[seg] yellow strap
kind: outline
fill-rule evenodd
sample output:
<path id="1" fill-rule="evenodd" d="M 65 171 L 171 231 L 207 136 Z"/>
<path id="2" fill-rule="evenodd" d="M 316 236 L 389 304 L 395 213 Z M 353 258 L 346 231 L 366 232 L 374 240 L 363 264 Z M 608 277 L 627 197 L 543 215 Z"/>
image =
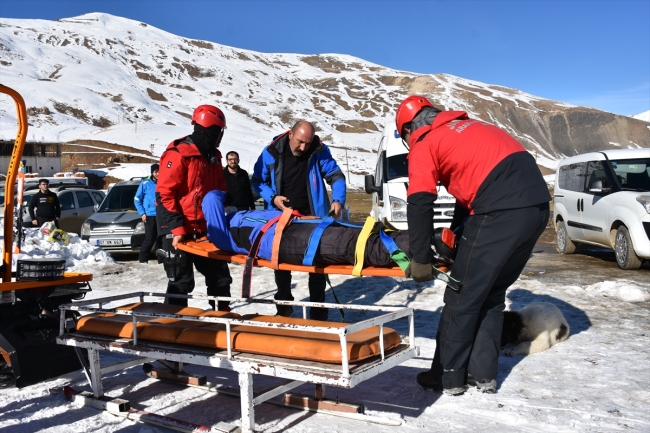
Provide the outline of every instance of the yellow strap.
<path id="1" fill-rule="evenodd" d="M 363 266 L 366 244 L 368 239 L 371 234 L 374 227 L 376 221 L 374 217 L 369 216 L 366 220 L 358 238 L 355 249 L 355 264 L 351 275 L 360 277 Z"/>

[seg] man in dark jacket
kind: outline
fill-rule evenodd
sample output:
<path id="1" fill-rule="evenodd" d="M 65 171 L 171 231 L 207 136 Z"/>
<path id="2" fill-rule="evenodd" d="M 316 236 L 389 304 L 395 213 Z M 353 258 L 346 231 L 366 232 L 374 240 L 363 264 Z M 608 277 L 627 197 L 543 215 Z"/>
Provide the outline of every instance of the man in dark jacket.
<path id="1" fill-rule="evenodd" d="M 224 176 L 230 196 L 231 200 L 230 206 L 236 207 L 238 211 L 245 210 L 255 210 L 255 205 L 249 177 L 247 171 L 242 169 L 239 165 L 239 155 L 236 151 L 231 151 L 226 154 L 227 165 L 224 169 Z"/>
<path id="2" fill-rule="evenodd" d="M 39 180 L 39 192 L 38 192 L 32 196 L 28 209 L 33 225 L 39 227 L 47 222 L 54 221 L 56 227 L 59 228 L 59 219 L 61 215 L 61 210 L 58 196 L 53 192 L 49 190 L 49 180 L 44 178 Z M 36 208 L 36 215 L 34 211 Z"/>
<path id="3" fill-rule="evenodd" d="M 288 131 L 274 138 L 273 142 L 265 148 L 255 165 L 252 186 L 266 200 L 268 209 L 284 210 L 288 208 L 299 211 L 302 215 L 315 215 L 323 218 L 331 211 L 335 216 L 340 216 L 346 199 L 346 187 L 344 175 L 331 155 L 329 148 L 320 141 L 312 124 L 304 120 L 298 122 Z M 291 291 L 291 272 L 275 270 L 275 279 L 278 290 L 275 296 L 276 300 L 294 300 Z M 326 283 L 325 275 L 309 273 L 310 302 L 324 302 Z M 310 318 L 317 320 L 327 320 L 328 312 L 326 308 L 310 308 Z M 278 315 L 291 316 L 294 309 L 290 306 L 277 305 Z M 323 179 L 332 187 L 332 201 L 328 196 Z"/>
<path id="4" fill-rule="evenodd" d="M 429 242 L 433 228 L 433 204 L 437 197 L 436 188 L 438 181 L 456 198 L 457 204 L 467 214 L 451 274 L 461 284 L 459 291 L 447 286 L 436 337 L 436 347 L 431 369 L 418 374 L 417 381 L 423 389 L 455 395 L 463 394 L 469 384 L 484 392 L 496 393 L 496 381 L 506 290 L 520 275 L 548 221 L 550 194 L 534 159 L 521 144 L 496 126 L 470 118 L 462 111 L 440 111 L 423 96 L 410 96 L 401 103 L 396 114 L 397 130 L 410 148 L 408 159 L 409 182 L 407 204 L 407 214 L 412 261 L 407 273 L 416 281 L 427 281 L 433 279 L 432 254 Z"/>
<path id="5" fill-rule="evenodd" d="M 203 198 L 209 192 L 215 190 L 226 190 L 220 153 L 218 149 L 226 124 L 225 116 L 219 108 L 211 105 L 201 105 L 195 109 L 191 122 L 194 126 L 194 134 L 172 141 L 161 157 L 159 176 L 156 191 L 156 205 L 159 230 L 160 235 L 165 237 L 163 249 L 181 256 L 181 266 L 174 279 L 168 282 L 167 294 L 187 294 L 193 291 L 195 284 L 192 264 L 205 277 L 208 296 L 230 296 L 230 285 L 232 281 L 227 262 L 185 253 L 175 248 L 186 239 L 196 239 L 206 235 L 207 229 L 205 218 L 201 206 Z M 167 303 L 187 306 L 187 298 L 166 298 Z M 218 310 L 230 312 L 229 301 L 219 301 Z M 215 305 L 213 301 L 209 301 L 214 309 Z"/>

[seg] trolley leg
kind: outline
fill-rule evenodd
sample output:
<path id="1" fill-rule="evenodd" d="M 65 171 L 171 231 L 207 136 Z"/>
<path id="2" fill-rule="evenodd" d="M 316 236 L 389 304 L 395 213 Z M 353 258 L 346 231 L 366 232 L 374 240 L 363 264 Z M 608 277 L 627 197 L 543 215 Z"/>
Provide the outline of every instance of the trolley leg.
<path id="1" fill-rule="evenodd" d="M 240 398 L 241 406 L 241 411 L 242 433 L 253 433 L 255 425 L 254 420 L 253 387 L 253 375 L 250 373 L 239 373 Z"/>

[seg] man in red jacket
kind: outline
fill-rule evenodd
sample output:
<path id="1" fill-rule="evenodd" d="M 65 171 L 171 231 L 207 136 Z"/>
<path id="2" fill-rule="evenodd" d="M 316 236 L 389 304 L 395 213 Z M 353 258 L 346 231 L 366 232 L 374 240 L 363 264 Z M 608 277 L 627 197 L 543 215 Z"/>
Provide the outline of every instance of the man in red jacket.
<path id="1" fill-rule="evenodd" d="M 161 156 L 158 181 L 156 189 L 156 211 L 159 227 L 159 234 L 165 237 L 164 249 L 181 257 L 180 266 L 168 283 L 167 294 L 187 294 L 193 291 L 195 284 L 192 264 L 205 277 L 208 296 L 230 296 L 230 285 L 232 281 L 227 262 L 210 259 L 186 253 L 176 250 L 178 243 L 188 239 L 196 239 L 205 235 L 207 230 L 206 222 L 201 205 L 204 196 L 212 190 L 227 190 L 221 163 L 221 155 L 218 149 L 226 124 L 225 116 L 219 108 L 209 105 L 201 105 L 195 109 L 192 117 L 193 133 L 172 142 Z M 187 298 L 167 298 L 166 303 L 187 306 Z M 229 301 L 219 301 L 218 310 L 229 311 Z M 209 301 L 213 308 L 215 302 Z"/>
<path id="2" fill-rule="evenodd" d="M 408 159 L 409 182 L 407 204 L 407 217 L 412 260 L 408 274 L 416 281 L 433 280 L 432 253 L 429 243 L 433 229 L 433 204 L 437 197 L 438 181 L 457 199 L 453 230 L 461 222 L 459 216 L 465 216 L 451 277 L 460 281 L 460 289 L 445 288 L 443 308 L 436 333 L 436 347 L 431 369 L 418 374 L 417 381 L 425 390 L 460 395 L 471 385 L 484 392 L 496 393 L 496 382 L 506 289 L 517 280 L 548 221 L 550 194 L 534 159 L 519 142 L 498 127 L 470 117 L 463 111 L 440 111 L 423 96 L 410 96 L 401 103 L 396 114 L 397 129 L 410 148 Z"/>

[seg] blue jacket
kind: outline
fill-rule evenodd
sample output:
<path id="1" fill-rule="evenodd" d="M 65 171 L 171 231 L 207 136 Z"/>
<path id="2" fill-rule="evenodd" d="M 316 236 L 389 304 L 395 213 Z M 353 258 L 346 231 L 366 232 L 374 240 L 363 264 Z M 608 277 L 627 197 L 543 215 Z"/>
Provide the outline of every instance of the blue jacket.
<path id="1" fill-rule="evenodd" d="M 146 214 L 148 216 L 156 216 L 155 193 L 157 183 L 149 176 L 142 180 L 136 192 L 134 199 L 134 203 L 137 210 L 140 215 Z"/>
<path id="2" fill-rule="evenodd" d="M 346 198 L 346 189 L 345 176 L 331 155 L 329 148 L 321 142 L 319 136 L 315 136 L 312 145 L 318 146 L 309 157 L 308 166 L 308 193 L 312 214 L 324 218 L 330 210 L 331 204 L 323 179 L 332 187 L 332 201 L 339 201 L 344 207 Z M 272 195 L 282 195 L 279 189 L 282 184 L 283 162 L 282 154 L 286 151 L 290 151 L 289 146 L 288 131 L 273 139 L 273 143 L 266 147 L 258 159 L 254 167 L 254 172 L 251 182 L 253 188 L 267 202 L 267 209 L 274 210 L 276 209 L 271 202 Z"/>

